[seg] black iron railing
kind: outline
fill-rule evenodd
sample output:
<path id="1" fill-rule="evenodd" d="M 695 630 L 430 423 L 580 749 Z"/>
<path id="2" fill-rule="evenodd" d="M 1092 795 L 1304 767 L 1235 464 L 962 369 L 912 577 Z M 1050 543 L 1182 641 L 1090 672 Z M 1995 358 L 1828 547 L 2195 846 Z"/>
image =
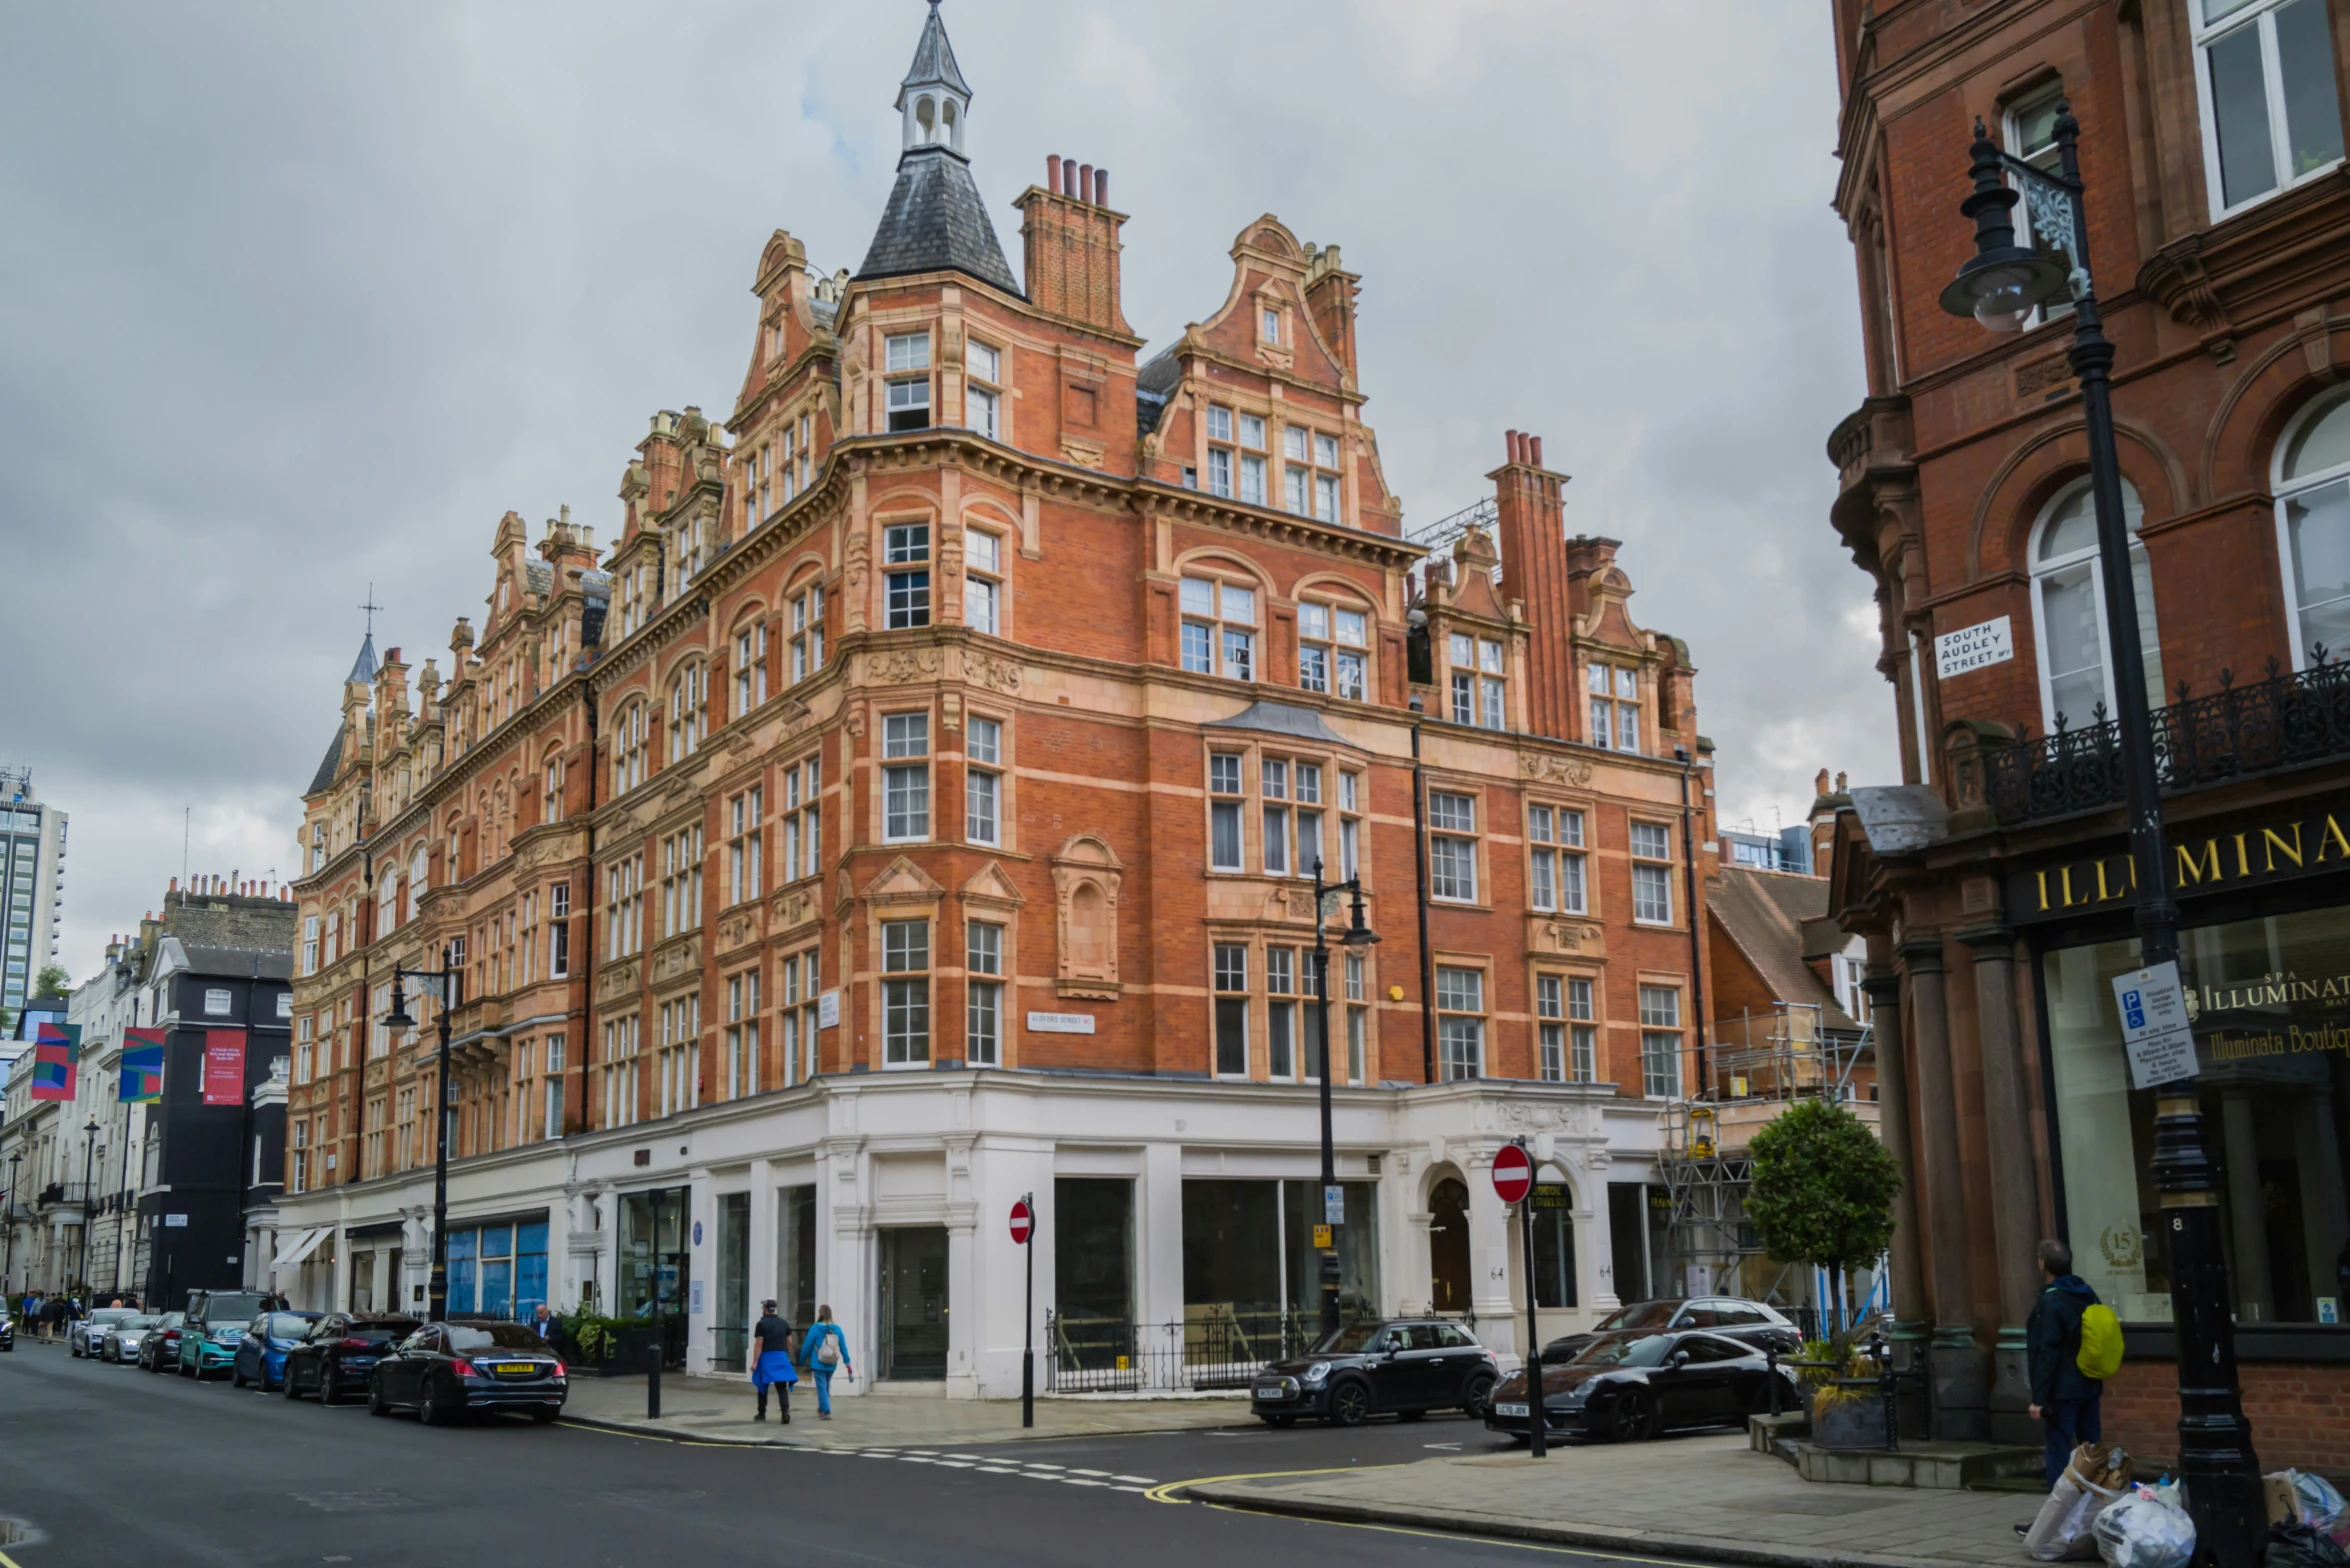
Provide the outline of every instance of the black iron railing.
<path id="1" fill-rule="evenodd" d="M 1046 1391 L 1057 1393 L 1243 1389 L 1267 1363 L 1302 1353 L 1321 1338 L 1319 1311 L 1269 1309 L 1258 1311 L 1219 1308 L 1197 1309 L 1181 1321 L 1146 1324 L 1076 1312 L 1047 1312 L 1043 1355 Z M 1344 1310 L 1343 1320 L 1377 1315 L 1366 1310 Z M 1462 1319 L 1473 1332 L 1474 1318 Z"/>
<path id="2" fill-rule="evenodd" d="M 2176 793 L 2308 763 L 2350 757 L 2350 667 L 2319 648 L 2309 669 L 2287 674 L 2272 657 L 2264 681 L 2239 686 L 2223 669 L 2218 692 L 2194 698 L 2183 680 L 2176 689 L 2179 701 L 2149 714 L 2159 779 L 2165 793 Z M 2124 797 L 2118 726 L 2100 703 L 2087 726 L 2072 729 L 2061 714 L 2056 733 L 1985 746 L 1960 762 L 1961 794 L 1973 783 L 1995 820 L 2003 827 L 2122 804 Z"/>

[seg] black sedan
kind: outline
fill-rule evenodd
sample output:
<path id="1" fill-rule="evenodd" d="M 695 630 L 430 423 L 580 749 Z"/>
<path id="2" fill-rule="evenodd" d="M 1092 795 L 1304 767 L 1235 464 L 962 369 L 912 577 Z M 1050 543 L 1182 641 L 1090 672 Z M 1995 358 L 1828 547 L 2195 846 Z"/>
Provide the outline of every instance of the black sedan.
<path id="1" fill-rule="evenodd" d="M 431 1323 L 423 1325 L 379 1359 L 368 1378 L 369 1412 L 380 1417 L 400 1408 L 414 1408 L 426 1424 L 450 1424 L 470 1410 L 523 1410 L 539 1423 L 553 1422 L 568 1395 L 566 1365 L 532 1329 L 515 1323 Z"/>
<path id="2" fill-rule="evenodd" d="M 1356 1426 L 1373 1413 L 1392 1412 L 1404 1419 L 1416 1419 L 1431 1409 L 1460 1408 L 1473 1417 L 1481 1415 L 1500 1371 L 1494 1357 L 1457 1323 L 1443 1320 L 1365 1321 L 1339 1328 L 1308 1353 L 1274 1362 L 1261 1369 L 1251 1381 L 1251 1412 L 1273 1427 L 1289 1427 L 1301 1416 L 1319 1417 L 1339 1426 Z"/>
<path id="3" fill-rule="evenodd" d="M 1741 1298 L 1699 1297 L 1627 1303 L 1600 1321 L 1592 1331 L 1563 1336 L 1543 1346 L 1544 1361 L 1564 1363 L 1604 1334 L 1633 1330 L 1656 1332 L 1685 1329 L 1705 1330 L 1761 1346 L 1776 1346 L 1782 1354 L 1793 1354 L 1802 1341 L 1798 1327 L 1776 1308 L 1764 1303 Z"/>
<path id="4" fill-rule="evenodd" d="M 15 1331 L 13 1322 L 6 1316 L 4 1303 L 0 1303 L 0 1352 L 11 1352 L 15 1347 Z"/>
<path id="5" fill-rule="evenodd" d="M 372 1368 L 396 1344 L 421 1327 L 415 1318 L 330 1312 L 314 1324 L 306 1337 L 286 1352 L 281 1389 L 288 1399 L 299 1399 L 306 1393 L 316 1395 L 322 1404 L 332 1404 L 347 1395 L 364 1394 Z"/>
<path id="6" fill-rule="evenodd" d="M 1783 1409 L 1800 1402 L 1790 1371 L 1771 1368 L 1765 1348 L 1710 1332 L 1683 1331 L 1659 1333 L 1628 1331 L 1601 1336 L 1565 1364 L 1554 1364 L 1545 1354 L 1541 1369 L 1546 1431 L 1578 1434 L 1605 1441 L 1642 1441 L 1673 1429 L 1724 1425 L 1770 1409 L 1770 1378 L 1784 1379 Z M 1486 1416 L 1487 1428 L 1526 1440 L 1531 1433 L 1526 1376 L 1521 1369 L 1494 1389 Z"/>

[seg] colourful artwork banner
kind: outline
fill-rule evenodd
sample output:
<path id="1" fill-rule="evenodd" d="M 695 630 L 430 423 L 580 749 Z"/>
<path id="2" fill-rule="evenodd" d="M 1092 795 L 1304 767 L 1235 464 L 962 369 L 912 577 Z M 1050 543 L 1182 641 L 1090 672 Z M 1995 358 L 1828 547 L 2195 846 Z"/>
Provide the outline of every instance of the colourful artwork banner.
<path id="1" fill-rule="evenodd" d="M 208 1106 L 238 1106 L 244 1099 L 246 1032 L 242 1030 L 211 1030 L 206 1032 L 202 1086 L 202 1103 Z"/>
<path id="2" fill-rule="evenodd" d="M 150 1029 L 125 1029 L 125 1044 L 121 1054 L 118 1087 L 118 1103 L 156 1103 L 162 1099 L 165 1053 L 164 1030 Z"/>
<path id="3" fill-rule="evenodd" d="M 80 1036 L 79 1026 L 42 1023 L 37 1027 L 34 1068 L 28 1097 L 38 1101 L 70 1101 L 75 1099 Z"/>

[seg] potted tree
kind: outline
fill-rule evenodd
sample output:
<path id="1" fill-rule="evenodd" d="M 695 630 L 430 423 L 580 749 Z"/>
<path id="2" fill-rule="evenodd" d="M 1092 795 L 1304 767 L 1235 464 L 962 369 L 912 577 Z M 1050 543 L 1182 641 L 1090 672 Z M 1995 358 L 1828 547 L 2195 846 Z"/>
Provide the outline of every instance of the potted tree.
<path id="1" fill-rule="evenodd" d="M 1769 1255 L 1778 1261 L 1841 1269 L 1871 1264 L 1882 1256 L 1893 1232 L 1892 1205 L 1902 1182 L 1897 1162 L 1857 1116 L 1828 1099 L 1799 1101 L 1754 1134 L 1749 1149 L 1753 1169 L 1744 1209 Z M 1847 1330 L 1805 1345 L 1804 1359 L 1815 1364 L 1802 1374 L 1811 1416 L 1813 1442 L 1832 1448 L 1885 1447 L 1884 1410 L 1877 1388 L 1882 1369 L 1870 1355 L 1856 1352 Z"/>

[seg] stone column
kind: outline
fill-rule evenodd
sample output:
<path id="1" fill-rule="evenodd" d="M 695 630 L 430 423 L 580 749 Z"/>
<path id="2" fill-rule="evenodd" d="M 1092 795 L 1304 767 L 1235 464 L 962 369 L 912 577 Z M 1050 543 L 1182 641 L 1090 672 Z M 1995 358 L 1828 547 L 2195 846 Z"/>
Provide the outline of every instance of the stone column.
<path id="1" fill-rule="evenodd" d="M 2267 1322 L 2275 1317 L 2275 1299 L 2259 1171 L 2259 1145 L 2249 1090 L 2231 1085 L 2222 1091 L 2222 1119 L 2225 1144 L 2224 1166 L 2230 1218 L 2234 1235 L 2234 1277 L 2238 1298 L 2238 1319 L 2243 1322 Z"/>
<path id="2" fill-rule="evenodd" d="M 1468 1190 L 1470 1301 L 1477 1320 L 1479 1340 L 1507 1361 L 1523 1351 L 1518 1336 L 1524 1332 L 1523 1311 L 1513 1311 L 1510 1284 L 1510 1214 L 1494 1189 L 1491 1176 L 1494 1146 L 1456 1152 Z"/>
<path id="3" fill-rule="evenodd" d="M 1880 1137 L 1900 1168 L 1904 1182 L 1894 1204 L 1894 1230 L 1890 1244 L 1891 1300 L 1897 1329 L 1923 1325 L 1926 1315 L 1916 1200 L 1919 1173 L 1910 1120 L 1907 1050 L 1901 1026 L 1899 975 L 1873 963 L 1861 985 L 1868 999 L 1877 1077 Z"/>
<path id="4" fill-rule="evenodd" d="M 1954 1071 L 1949 1045 L 1941 943 L 1937 937 L 1905 941 L 1899 950 L 1910 981 L 1910 1031 L 1917 1055 L 1919 1121 L 1916 1129 L 1928 1235 L 1935 1331 L 1932 1343 L 1934 1436 L 1941 1440 L 1984 1441 L 1989 1437 L 1987 1366 L 1972 1329 L 1970 1272 L 1967 1257 L 1965 1200 L 1960 1165 Z"/>
<path id="5" fill-rule="evenodd" d="M 2038 1194 L 2030 1130 L 2031 1090 L 2027 1080 L 2015 1007 L 2013 933 L 1995 923 L 1957 933 L 1973 952 L 1979 1041 L 1984 1080 L 1987 1143 L 2001 1315 L 1994 1356 L 1991 1422 L 1996 1440 L 2027 1444 L 2042 1431 L 2029 1415 L 2030 1394 L 2025 1326 L 2041 1283 L 2036 1261 Z"/>

